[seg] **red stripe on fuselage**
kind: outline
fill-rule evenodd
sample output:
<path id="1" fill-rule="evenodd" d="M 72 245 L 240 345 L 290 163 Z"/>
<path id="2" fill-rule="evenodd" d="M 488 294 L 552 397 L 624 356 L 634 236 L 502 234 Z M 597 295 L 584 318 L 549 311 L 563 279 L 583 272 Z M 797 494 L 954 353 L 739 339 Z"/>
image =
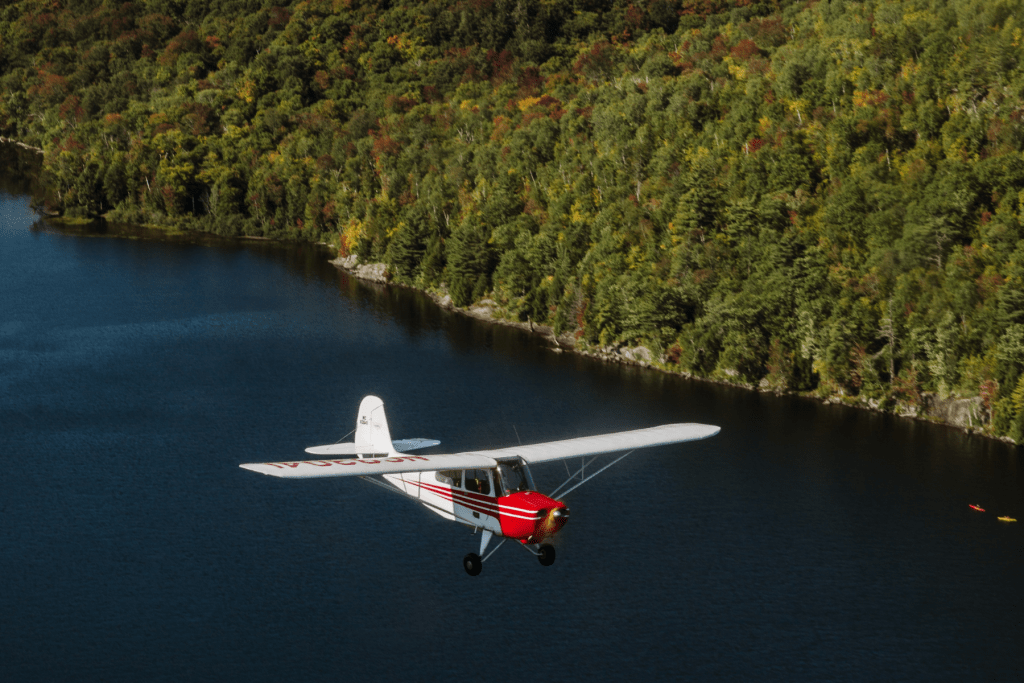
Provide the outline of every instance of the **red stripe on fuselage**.
<path id="1" fill-rule="evenodd" d="M 476 493 L 466 492 L 448 487 L 422 482 L 409 482 L 417 485 L 429 491 L 451 498 L 464 505 L 473 504 L 495 510 L 497 510 L 497 505 L 496 498 Z"/>
<path id="2" fill-rule="evenodd" d="M 401 480 L 405 483 L 414 485 L 434 494 L 474 511 L 479 512 L 498 519 L 498 511 L 496 499 L 487 497 L 480 494 L 473 494 L 476 498 L 468 497 L 465 492 L 431 484 L 403 479 Z"/>

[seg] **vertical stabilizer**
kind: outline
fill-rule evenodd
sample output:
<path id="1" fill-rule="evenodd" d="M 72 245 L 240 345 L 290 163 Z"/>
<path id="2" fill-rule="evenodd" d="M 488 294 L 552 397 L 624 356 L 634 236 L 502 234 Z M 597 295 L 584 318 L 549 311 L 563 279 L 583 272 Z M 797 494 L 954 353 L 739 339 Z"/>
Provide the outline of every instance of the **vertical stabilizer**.
<path id="1" fill-rule="evenodd" d="M 375 396 L 365 396 L 361 402 L 358 413 L 355 434 L 356 453 L 391 453 L 393 449 L 390 434 L 385 415 L 383 401 Z"/>

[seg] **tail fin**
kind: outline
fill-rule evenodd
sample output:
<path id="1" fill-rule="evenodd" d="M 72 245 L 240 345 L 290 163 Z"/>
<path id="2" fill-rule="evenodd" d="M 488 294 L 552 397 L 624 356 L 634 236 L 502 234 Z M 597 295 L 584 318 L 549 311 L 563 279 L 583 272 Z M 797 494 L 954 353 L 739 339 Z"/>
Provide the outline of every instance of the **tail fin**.
<path id="1" fill-rule="evenodd" d="M 375 396 L 365 396 L 361 402 L 358 413 L 355 434 L 356 452 L 382 454 L 392 452 L 392 442 L 384 410 L 383 401 Z"/>

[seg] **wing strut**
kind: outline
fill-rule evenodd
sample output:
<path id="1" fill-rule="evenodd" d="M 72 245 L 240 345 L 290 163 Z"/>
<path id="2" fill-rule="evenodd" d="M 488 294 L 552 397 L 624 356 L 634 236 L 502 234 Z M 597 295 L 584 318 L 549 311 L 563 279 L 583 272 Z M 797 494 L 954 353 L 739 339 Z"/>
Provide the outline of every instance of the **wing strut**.
<path id="1" fill-rule="evenodd" d="M 588 463 L 585 456 L 581 457 L 581 467 L 576 471 L 570 474 L 568 464 L 564 463 L 567 474 L 569 475 L 567 479 L 548 496 L 554 499 L 560 490 L 574 480 L 578 476 L 585 481 L 586 477 L 583 474 L 587 465 L 592 463 L 598 459 L 599 455 L 594 455 Z"/>
<path id="2" fill-rule="evenodd" d="M 554 491 L 549 497 L 556 500 L 562 500 L 570 493 L 574 490 L 631 454 L 636 450 L 631 450 L 622 455 L 592 474 L 583 478 L 583 479 L 561 494 L 558 493 L 562 488 L 572 481 L 577 474 L 582 474 L 586 463 L 582 464 L 580 469 Z M 560 495 L 560 498 L 556 498 L 556 495 Z"/>

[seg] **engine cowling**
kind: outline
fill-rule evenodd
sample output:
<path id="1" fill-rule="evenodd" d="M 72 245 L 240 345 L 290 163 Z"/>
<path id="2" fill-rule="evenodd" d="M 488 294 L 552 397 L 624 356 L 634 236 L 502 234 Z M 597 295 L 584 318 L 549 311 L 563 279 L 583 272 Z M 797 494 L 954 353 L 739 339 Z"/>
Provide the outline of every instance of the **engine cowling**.
<path id="1" fill-rule="evenodd" d="M 564 503 L 534 491 L 522 491 L 498 498 L 499 518 L 503 535 L 524 543 L 538 543 L 558 532 L 568 520 L 569 510 Z"/>

